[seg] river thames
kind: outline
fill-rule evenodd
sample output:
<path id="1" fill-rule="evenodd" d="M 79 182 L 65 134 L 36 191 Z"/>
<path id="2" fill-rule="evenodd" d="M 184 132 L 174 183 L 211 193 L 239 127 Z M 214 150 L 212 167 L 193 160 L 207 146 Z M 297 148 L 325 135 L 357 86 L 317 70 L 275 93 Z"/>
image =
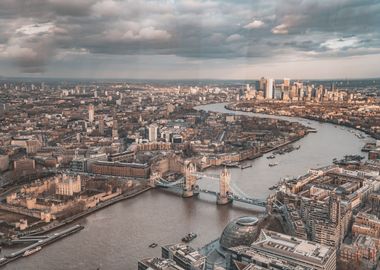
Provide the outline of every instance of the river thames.
<path id="1" fill-rule="evenodd" d="M 137 269 L 137 261 L 142 258 L 156 256 L 160 256 L 160 248 L 151 249 L 147 246 L 154 241 L 160 245 L 176 243 L 186 234 L 193 231 L 199 235 L 192 243 L 192 247 L 199 247 L 219 237 L 226 224 L 233 218 L 244 215 L 255 215 L 260 208 L 255 208 L 237 203 L 225 206 L 216 206 L 214 197 L 202 194 L 197 198 L 184 199 L 167 191 L 157 190 L 151 190 L 135 198 L 118 203 L 82 219 L 75 223 L 85 225 L 84 230 L 46 247 L 39 252 L 27 258 L 21 259 L 4 267 L 6 269 L 125 269 L 129 270 Z M 333 158 L 340 158 L 347 154 L 363 154 L 360 150 L 364 143 L 363 139 L 357 138 L 354 133 L 360 133 L 346 128 L 324 123 L 297 118 L 281 117 L 241 112 L 232 112 L 225 109 L 223 104 L 211 104 L 197 107 L 199 109 L 220 112 L 275 118 L 299 122 L 315 129 L 319 132 L 309 134 L 293 145 L 299 145 L 300 149 L 284 155 L 278 155 L 274 161 L 279 164 L 273 168 L 267 165 L 273 161 L 265 159 L 270 153 L 250 162 L 253 166 L 244 170 L 237 168 L 231 169 L 232 183 L 238 187 L 251 197 L 264 198 L 272 191 L 267 190 L 284 177 L 292 177 L 305 174 L 309 169 L 331 164 Z M 217 190 L 217 184 L 210 179 L 199 185 Z M 216 173 L 221 169 L 210 169 L 205 173 Z"/>

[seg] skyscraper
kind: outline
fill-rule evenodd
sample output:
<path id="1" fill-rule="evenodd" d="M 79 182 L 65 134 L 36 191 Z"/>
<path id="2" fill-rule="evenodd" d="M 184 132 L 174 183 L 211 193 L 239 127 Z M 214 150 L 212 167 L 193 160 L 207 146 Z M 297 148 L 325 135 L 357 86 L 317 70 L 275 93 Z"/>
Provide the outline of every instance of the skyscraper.
<path id="1" fill-rule="evenodd" d="M 149 141 L 153 142 L 156 141 L 157 141 L 158 133 L 158 126 L 155 124 L 151 124 L 153 125 L 148 126 L 148 137 Z"/>
<path id="2" fill-rule="evenodd" d="M 273 99 L 273 92 L 274 80 L 271 78 L 266 80 L 266 85 L 265 98 L 268 99 Z"/>
<path id="3" fill-rule="evenodd" d="M 104 135 L 104 115 L 100 115 L 99 118 L 99 131 L 100 135 Z"/>
<path id="4" fill-rule="evenodd" d="M 90 104 L 88 110 L 89 118 L 89 122 L 92 123 L 94 122 L 94 105 L 92 104 Z"/>
<path id="5" fill-rule="evenodd" d="M 266 79 L 263 77 L 262 77 L 259 82 L 259 90 L 260 90 L 264 91 L 266 87 L 265 88 L 266 83 Z"/>

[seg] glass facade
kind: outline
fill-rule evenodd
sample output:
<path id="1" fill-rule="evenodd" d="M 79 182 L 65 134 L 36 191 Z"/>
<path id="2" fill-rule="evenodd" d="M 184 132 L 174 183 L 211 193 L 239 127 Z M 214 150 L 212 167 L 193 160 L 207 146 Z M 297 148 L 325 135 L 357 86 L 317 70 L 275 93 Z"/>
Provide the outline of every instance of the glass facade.
<path id="1" fill-rule="evenodd" d="M 240 245 L 245 245 L 249 246 L 256 238 L 259 232 L 257 225 L 259 221 L 256 217 L 252 217 L 246 216 L 247 217 L 242 217 L 235 219 L 228 224 L 225 228 L 222 234 L 220 240 L 220 246 L 226 249 L 232 247 Z"/>

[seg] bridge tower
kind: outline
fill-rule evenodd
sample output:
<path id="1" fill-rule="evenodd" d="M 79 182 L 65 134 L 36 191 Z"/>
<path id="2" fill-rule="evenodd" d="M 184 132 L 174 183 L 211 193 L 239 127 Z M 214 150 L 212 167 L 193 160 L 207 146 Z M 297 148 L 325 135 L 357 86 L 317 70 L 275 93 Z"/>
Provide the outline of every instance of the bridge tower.
<path id="1" fill-rule="evenodd" d="M 158 172 L 152 172 L 149 179 L 149 186 L 154 187 L 156 186 L 156 181 L 159 180 L 160 176 L 160 173 Z"/>
<path id="2" fill-rule="evenodd" d="M 228 195 L 230 191 L 230 181 L 231 177 L 230 172 L 226 167 L 221 171 L 220 175 L 219 186 L 219 193 L 217 197 L 217 204 L 227 204 L 231 201 Z"/>
<path id="3" fill-rule="evenodd" d="M 185 165 L 184 175 L 185 179 L 184 185 L 183 192 L 182 196 L 186 198 L 188 197 L 192 197 L 194 194 L 194 187 L 196 183 L 196 179 L 197 180 L 195 175 L 193 175 L 196 171 L 196 166 L 191 162 L 186 162 Z"/>

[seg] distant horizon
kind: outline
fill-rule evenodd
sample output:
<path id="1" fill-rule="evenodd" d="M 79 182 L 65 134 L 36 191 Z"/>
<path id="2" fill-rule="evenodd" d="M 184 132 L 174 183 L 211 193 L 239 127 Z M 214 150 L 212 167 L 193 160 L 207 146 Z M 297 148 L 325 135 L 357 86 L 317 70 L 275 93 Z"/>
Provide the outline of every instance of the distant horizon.
<path id="1" fill-rule="evenodd" d="M 276 81 L 280 81 L 285 79 L 289 79 L 292 81 L 345 81 L 376 80 L 380 80 L 380 76 L 378 77 L 339 78 L 320 78 L 316 79 L 304 78 L 293 78 L 289 77 L 277 78 L 273 78 L 269 76 L 264 76 L 256 78 L 248 79 L 231 79 L 209 78 L 180 78 L 176 79 L 154 78 L 105 78 L 75 77 L 61 77 L 25 76 L 4 76 L 0 75 L 0 80 L 13 80 L 11 79 L 18 80 L 73 80 L 100 81 L 102 80 L 107 81 L 117 80 L 122 81 L 168 81 L 172 82 L 181 81 L 238 81 L 259 81 L 262 77 L 266 79 L 270 78 Z"/>

